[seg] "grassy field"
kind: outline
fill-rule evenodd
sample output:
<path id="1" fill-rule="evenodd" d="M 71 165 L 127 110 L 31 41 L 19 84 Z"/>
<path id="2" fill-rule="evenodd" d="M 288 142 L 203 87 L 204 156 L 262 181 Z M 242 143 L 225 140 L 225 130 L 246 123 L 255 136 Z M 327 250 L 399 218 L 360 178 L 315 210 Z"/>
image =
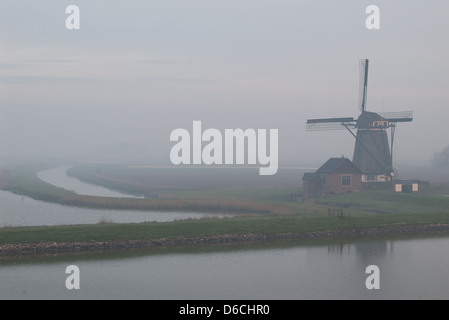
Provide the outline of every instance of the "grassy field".
<path id="1" fill-rule="evenodd" d="M 170 190 L 222 190 L 239 188 L 248 189 L 274 189 L 297 188 L 301 183 L 301 178 L 306 169 L 279 169 L 277 174 L 272 176 L 260 176 L 257 168 L 237 167 L 206 167 L 200 166 L 182 167 L 161 167 L 129 166 L 121 164 L 78 164 L 68 170 L 68 174 L 86 182 L 100 185 L 127 193 L 139 195 L 145 195 L 149 197 L 160 194 L 161 191 Z"/>
<path id="2" fill-rule="evenodd" d="M 385 228 L 391 226 L 416 226 L 442 224 L 449 224 L 449 198 L 430 194 L 401 194 L 385 191 L 370 191 L 333 196 L 320 199 L 314 204 L 295 203 L 290 201 L 290 193 L 298 190 L 288 186 L 283 188 L 266 185 L 265 188 L 169 189 L 159 189 L 156 198 L 148 199 L 117 199 L 85 196 L 81 196 L 45 183 L 36 177 L 35 172 L 44 169 L 43 165 L 21 167 L 11 167 L 0 171 L 0 185 L 2 189 L 29 196 L 37 199 L 55 202 L 67 205 L 144 210 L 216 211 L 240 214 L 233 218 L 215 219 L 217 218 L 158 223 L 120 224 L 106 223 L 91 225 L 82 225 L 43 227 L 26 227 L 0 228 L 0 244 L 40 243 L 45 242 L 73 242 L 137 240 L 184 237 L 206 237 L 215 235 L 246 234 L 277 235 L 275 234 L 333 231 L 353 229 Z M 328 216 L 328 207 L 343 207 L 344 217 Z"/>

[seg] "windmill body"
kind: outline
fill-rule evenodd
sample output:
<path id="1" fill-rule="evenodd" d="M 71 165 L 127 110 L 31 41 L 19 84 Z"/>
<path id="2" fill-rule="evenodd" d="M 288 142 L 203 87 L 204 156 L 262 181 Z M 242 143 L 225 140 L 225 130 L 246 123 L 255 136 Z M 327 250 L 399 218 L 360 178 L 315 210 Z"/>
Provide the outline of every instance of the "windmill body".
<path id="1" fill-rule="evenodd" d="M 362 179 L 364 182 L 379 181 L 386 181 L 388 168 L 392 168 L 392 160 L 387 131 L 389 124 L 387 120 L 376 113 L 364 111 L 357 120 L 357 133 L 353 159 L 353 163 L 363 172 Z"/>
<path id="2" fill-rule="evenodd" d="M 379 113 L 366 111 L 368 75 L 368 69 L 369 61 L 365 59 L 360 61 L 360 83 L 359 108 L 361 112 L 360 116 L 356 119 L 350 117 L 340 118 L 310 119 L 307 122 L 307 130 L 311 131 L 316 130 L 331 130 L 346 129 L 352 134 L 356 141 L 354 150 L 353 163 L 362 171 L 362 182 L 382 182 L 394 180 L 396 171 L 393 167 L 393 149 L 395 129 L 398 122 L 411 122 L 413 119 L 413 112 Z M 390 137 L 387 135 L 390 130 Z"/>

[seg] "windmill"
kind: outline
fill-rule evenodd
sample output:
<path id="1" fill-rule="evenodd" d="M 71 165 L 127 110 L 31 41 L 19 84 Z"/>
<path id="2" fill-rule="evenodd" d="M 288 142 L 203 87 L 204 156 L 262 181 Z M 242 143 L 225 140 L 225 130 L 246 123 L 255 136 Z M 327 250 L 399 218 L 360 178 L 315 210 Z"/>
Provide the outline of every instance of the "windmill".
<path id="1" fill-rule="evenodd" d="M 368 77 L 369 59 L 362 59 L 359 64 L 360 68 L 359 109 L 361 113 L 357 120 L 351 117 L 339 118 L 333 118 L 311 119 L 307 120 L 306 131 L 321 131 L 347 129 L 356 140 L 353 158 L 353 163 L 363 172 L 362 181 L 366 182 L 383 181 L 391 181 L 397 178 L 397 170 L 393 168 L 393 151 L 395 132 L 397 123 L 402 122 L 409 122 L 413 121 L 413 111 L 399 112 L 376 113 L 367 111 L 367 99 Z M 387 130 L 390 129 L 390 143 L 389 143 Z"/>

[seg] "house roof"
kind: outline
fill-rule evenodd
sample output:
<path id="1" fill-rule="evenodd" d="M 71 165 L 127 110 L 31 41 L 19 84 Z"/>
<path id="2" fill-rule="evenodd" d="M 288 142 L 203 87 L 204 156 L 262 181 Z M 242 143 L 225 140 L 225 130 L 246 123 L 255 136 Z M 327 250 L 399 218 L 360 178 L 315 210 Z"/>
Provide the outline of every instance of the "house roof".
<path id="1" fill-rule="evenodd" d="M 353 173 L 360 174 L 362 173 L 359 168 L 354 165 L 349 159 L 342 157 L 340 158 L 331 158 L 316 171 L 316 174 L 323 174 L 346 173 Z"/>

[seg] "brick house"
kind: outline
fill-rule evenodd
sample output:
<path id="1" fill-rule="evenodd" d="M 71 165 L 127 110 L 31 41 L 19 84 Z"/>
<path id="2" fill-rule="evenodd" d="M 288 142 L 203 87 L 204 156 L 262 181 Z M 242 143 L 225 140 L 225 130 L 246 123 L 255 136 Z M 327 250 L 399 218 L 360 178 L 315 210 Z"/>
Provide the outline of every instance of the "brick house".
<path id="1" fill-rule="evenodd" d="M 331 158 L 314 173 L 306 173 L 303 178 L 304 200 L 306 201 L 323 195 L 344 193 L 361 191 L 362 185 L 362 172 L 348 159 L 343 157 L 341 158 Z"/>

